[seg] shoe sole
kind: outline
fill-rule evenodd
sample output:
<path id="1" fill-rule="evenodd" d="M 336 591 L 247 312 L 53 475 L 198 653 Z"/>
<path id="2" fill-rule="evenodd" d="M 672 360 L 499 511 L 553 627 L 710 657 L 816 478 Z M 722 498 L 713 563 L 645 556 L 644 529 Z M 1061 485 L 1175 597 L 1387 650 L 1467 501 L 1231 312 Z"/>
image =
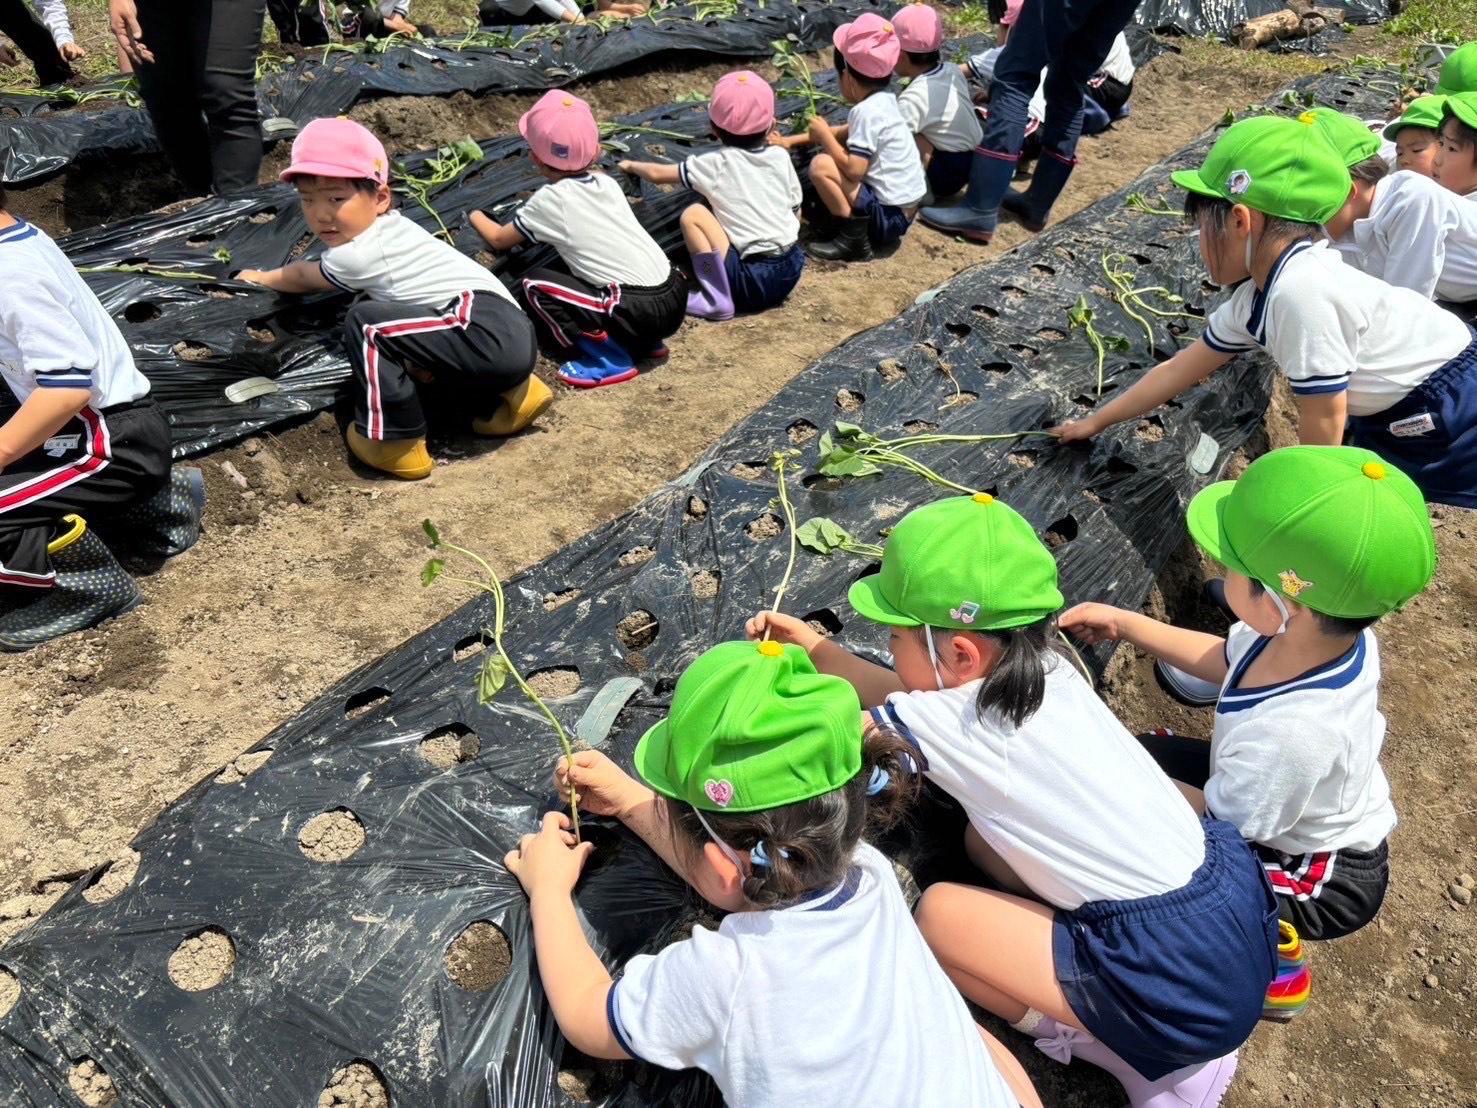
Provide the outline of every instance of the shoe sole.
<path id="1" fill-rule="evenodd" d="M 634 366 L 628 370 L 596 380 L 567 376 L 562 371 L 555 374 L 559 380 L 568 386 L 581 389 L 590 389 L 622 383 L 633 379 L 639 375 L 638 369 Z"/>
<path id="2" fill-rule="evenodd" d="M 963 228 L 946 226 L 934 223 L 920 216 L 919 221 L 928 227 L 941 233 L 957 236 L 978 244 L 987 245 L 991 243 L 994 232 L 985 232 L 975 231 Z"/>
<path id="3" fill-rule="evenodd" d="M 36 642 L 22 643 L 0 637 L 0 653 L 17 654 L 26 652 L 48 643 L 57 641 L 73 634 L 102 627 L 141 606 L 143 602 L 143 595 L 136 595 L 127 604 L 90 626 L 67 632 Z"/>
<path id="4" fill-rule="evenodd" d="M 1218 1108 L 1231 1084 L 1238 1066 L 1239 1058 L 1233 1055 L 1228 1059 L 1221 1059 L 1221 1069 L 1217 1072 L 1213 1085 L 1197 1103 L 1186 1108 Z"/>

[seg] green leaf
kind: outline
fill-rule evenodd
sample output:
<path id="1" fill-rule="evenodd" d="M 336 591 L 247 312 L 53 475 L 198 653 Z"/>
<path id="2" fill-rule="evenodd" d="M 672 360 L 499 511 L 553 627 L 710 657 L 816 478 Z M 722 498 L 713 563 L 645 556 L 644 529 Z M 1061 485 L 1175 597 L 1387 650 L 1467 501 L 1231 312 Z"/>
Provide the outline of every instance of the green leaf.
<path id="1" fill-rule="evenodd" d="M 817 442 L 817 451 L 820 457 L 823 459 L 833 452 L 835 448 L 834 442 L 830 432 L 823 432 L 820 436 Z"/>
<path id="2" fill-rule="evenodd" d="M 837 435 L 841 438 L 850 439 L 859 437 L 866 433 L 861 426 L 853 423 L 839 421 L 835 423 L 834 428 Z"/>
<path id="3" fill-rule="evenodd" d="M 489 654 L 479 673 L 477 689 L 479 704 L 488 704 L 504 687 L 510 671 L 508 665 L 499 654 Z"/>
<path id="4" fill-rule="evenodd" d="M 796 539 L 800 545 L 821 554 L 830 554 L 847 542 L 851 541 L 852 537 L 846 530 L 834 521 L 825 517 L 815 517 L 801 524 L 796 531 Z"/>
<path id="5" fill-rule="evenodd" d="M 483 151 L 479 144 L 469 137 L 463 137 L 454 144 L 453 150 L 466 162 L 473 162 L 483 160 Z"/>
<path id="6" fill-rule="evenodd" d="M 1094 320 L 1094 313 L 1089 306 L 1085 296 L 1079 296 L 1077 302 L 1068 312 L 1070 324 L 1075 327 L 1087 326 Z"/>
<path id="7" fill-rule="evenodd" d="M 232 255 L 230 250 L 223 246 L 214 251 L 214 256 L 217 261 L 227 263 L 232 260 Z"/>
<path id="8" fill-rule="evenodd" d="M 422 527 L 429 540 L 432 547 L 436 548 L 440 546 L 441 542 L 438 528 L 428 519 L 423 519 Z"/>
<path id="9" fill-rule="evenodd" d="M 839 477 L 857 477 L 874 475 L 882 472 L 880 467 L 850 451 L 838 451 L 818 468 L 821 475 Z"/>
<path id="10" fill-rule="evenodd" d="M 423 586 L 429 586 L 437 580 L 445 570 L 444 560 L 438 558 L 434 558 L 427 561 L 421 573 L 421 579 Z"/>
<path id="11" fill-rule="evenodd" d="M 1126 337 L 1118 335 L 1104 335 L 1100 336 L 1105 348 L 1119 352 L 1126 352 L 1131 349 L 1131 345 L 1129 341 Z"/>

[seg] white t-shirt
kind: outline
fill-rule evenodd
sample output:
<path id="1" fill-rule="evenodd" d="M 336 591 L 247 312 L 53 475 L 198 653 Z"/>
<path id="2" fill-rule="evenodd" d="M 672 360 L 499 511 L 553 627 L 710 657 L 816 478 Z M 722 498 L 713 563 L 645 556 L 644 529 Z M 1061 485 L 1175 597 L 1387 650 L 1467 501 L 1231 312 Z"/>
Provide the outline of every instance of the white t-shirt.
<path id="1" fill-rule="evenodd" d="M 58 47 L 75 42 L 69 19 L 65 0 L 30 0 L 31 5 L 36 11 L 38 17 L 45 26 Z"/>
<path id="2" fill-rule="evenodd" d="M 575 276 L 596 286 L 615 284 L 647 287 L 662 285 L 671 275 L 671 264 L 647 231 L 640 225 L 617 181 L 602 173 L 585 173 L 548 183 L 537 190 L 513 215 L 512 224 L 531 242 L 552 245 Z"/>
<path id="3" fill-rule="evenodd" d="M 1396 404 L 1468 345 L 1472 337 L 1467 324 L 1414 291 L 1393 287 L 1348 265 L 1329 243 L 1302 241 L 1287 249 L 1270 270 L 1265 291 L 1245 280 L 1210 317 L 1201 338 L 1214 350 L 1233 354 L 1260 348 L 1270 353 L 1299 396 L 1347 392 L 1348 413 L 1359 416 L 1373 415 Z"/>
<path id="4" fill-rule="evenodd" d="M 371 226 L 347 243 L 329 248 L 319 260 L 324 275 L 331 283 L 347 291 L 360 292 L 377 301 L 441 307 L 468 290 L 493 293 L 516 303 L 502 282 L 487 269 L 394 210 L 379 216 Z"/>
<path id="5" fill-rule="evenodd" d="M 150 393 L 150 383 L 139 371 L 116 324 L 64 254 L 47 235 L 25 221 L 0 229 L 0 376 L 21 404 L 38 388 L 89 389 L 92 408 L 101 409 L 142 399 Z"/>
<path id="6" fill-rule="evenodd" d="M 1211 774 L 1204 791 L 1209 812 L 1234 824 L 1246 839 L 1290 855 L 1341 849 L 1372 850 L 1387 838 L 1397 822 L 1389 787 L 1379 762 L 1387 722 L 1378 708 L 1379 660 L 1375 635 L 1367 628 L 1346 654 L 1293 680 L 1275 686 L 1237 688 L 1242 675 L 1270 640 L 1240 622 L 1232 626 L 1226 641 L 1227 674 L 1215 715 L 1210 755 Z"/>
<path id="7" fill-rule="evenodd" d="M 992 85 L 995 66 L 1004 48 L 998 46 L 989 49 L 969 59 L 969 64 L 976 78 L 987 89 Z M 1044 121 L 1046 109 L 1044 86 L 1046 68 L 1041 70 L 1041 78 L 1028 104 L 1028 119 L 1039 125 Z"/>
<path id="8" fill-rule="evenodd" d="M 927 139 L 937 152 L 958 152 L 973 150 L 982 140 L 982 127 L 974 108 L 967 83 L 956 65 L 942 63 L 932 70 L 914 78 L 898 96 L 898 106 L 903 119 L 912 132 Z"/>
<path id="9" fill-rule="evenodd" d="M 1160 894 L 1184 887 L 1204 859 L 1204 835 L 1199 818 L 1175 786 L 1070 664 L 1056 659 L 1047 671 L 1043 706 L 1018 729 L 994 713 L 982 720 L 975 710 L 979 681 L 952 689 L 892 694 L 873 717 L 917 744 L 926 762 L 923 772 L 964 806 L 972 826 L 1040 899 L 1068 911 L 1093 900 L 1121 901 Z"/>
<path id="10" fill-rule="evenodd" d="M 797 1105 L 864 1105 L 868 1108 L 913 1108 L 918 1105 L 967 1105 L 971 1108 L 1016 1108 L 1017 1101 L 994 1066 L 960 995 L 944 974 L 913 923 L 890 863 L 871 846 L 860 844 L 845 883 L 818 896 L 781 909 L 733 912 L 713 931 L 702 929 L 656 954 L 634 956 L 610 992 L 607 1011 L 614 1035 L 632 1057 L 669 1069 L 699 1068 L 712 1076 L 732 1108 L 792 1108 Z"/>
<path id="11" fill-rule="evenodd" d="M 495 6 L 513 16 L 521 16 L 536 8 L 552 19 L 557 20 L 566 12 L 577 14 L 581 11 L 575 0 L 493 0 Z"/>
<path id="12" fill-rule="evenodd" d="M 681 183 L 703 195 L 739 256 L 785 252 L 797 242 L 800 228 L 797 211 L 803 199 L 801 185 L 788 152 L 777 146 L 765 146 L 753 151 L 725 145 L 719 149 L 687 158 L 678 166 Z"/>
<path id="13" fill-rule="evenodd" d="M 1429 178 L 1410 171 L 1399 171 L 1376 183 L 1369 216 L 1354 223 L 1349 238 L 1337 244 L 1346 261 L 1391 285 L 1410 289 L 1426 297 L 1461 302 L 1477 299 L 1477 207 Z"/>
<path id="14" fill-rule="evenodd" d="M 1134 80 L 1136 69 L 1125 34 L 1119 33 L 1114 39 L 1107 57 L 1098 72 L 1116 80 L 1125 85 L 1129 84 Z"/>
<path id="15" fill-rule="evenodd" d="M 869 163 L 863 181 L 870 187 L 880 203 L 900 207 L 910 207 L 920 202 L 928 189 L 921 158 L 913 136 L 899 109 L 897 97 L 887 90 L 870 94 L 850 109 L 847 145 L 849 153 L 867 158 Z"/>

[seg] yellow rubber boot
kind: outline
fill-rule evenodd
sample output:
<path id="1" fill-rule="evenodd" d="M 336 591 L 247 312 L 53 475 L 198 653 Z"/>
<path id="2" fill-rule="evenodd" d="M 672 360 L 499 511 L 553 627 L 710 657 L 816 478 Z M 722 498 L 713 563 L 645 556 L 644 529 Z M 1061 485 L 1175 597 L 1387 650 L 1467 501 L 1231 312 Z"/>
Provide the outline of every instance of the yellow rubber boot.
<path id="1" fill-rule="evenodd" d="M 501 437 L 513 435 L 530 426 L 553 402 L 554 394 L 537 376 L 531 374 L 524 382 L 502 394 L 503 403 L 491 417 L 474 419 L 472 425 L 474 432 L 484 436 Z"/>
<path id="2" fill-rule="evenodd" d="M 346 431 L 346 443 L 351 453 L 364 464 L 403 480 L 418 480 L 426 478 L 433 472 L 434 464 L 423 438 L 401 440 L 379 441 L 366 438 L 351 424 Z"/>

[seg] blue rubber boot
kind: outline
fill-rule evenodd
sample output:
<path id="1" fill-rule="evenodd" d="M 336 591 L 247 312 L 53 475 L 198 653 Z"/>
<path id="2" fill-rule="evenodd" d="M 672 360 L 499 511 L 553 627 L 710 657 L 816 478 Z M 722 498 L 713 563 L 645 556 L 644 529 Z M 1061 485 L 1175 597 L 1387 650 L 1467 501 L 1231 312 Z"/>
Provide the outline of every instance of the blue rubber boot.
<path id="1" fill-rule="evenodd" d="M 997 227 L 1000 201 L 1007 192 L 1018 162 L 1018 155 L 985 154 L 977 150 L 972 164 L 968 188 L 962 203 L 948 207 L 932 206 L 921 208 L 918 219 L 932 228 L 984 244 L 989 243 Z"/>
<path id="2" fill-rule="evenodd" d="M 1029 186 L 1023 193 L 1008 191 L 1001 202 L 1001 207 L 1015 217 L 1018 222 L 1029 231 L 1037 233 L 1043 230 L 1052 207 L 1067 183 L 1076 163 L 1075 159 L 1068 161 L 1050 152 L 1043 152 L 1038 161 Z"/>
<path id="3" fill-rule="evenodd" d="M 638 376 L 638 371 L 630 354 L 604 332 L 597 335 L 582 335 L 577 338 L 578 353 L 558 368 L 557 375 L 562 382 L 575 388 L 592 388 L 624 382 Z"/>

